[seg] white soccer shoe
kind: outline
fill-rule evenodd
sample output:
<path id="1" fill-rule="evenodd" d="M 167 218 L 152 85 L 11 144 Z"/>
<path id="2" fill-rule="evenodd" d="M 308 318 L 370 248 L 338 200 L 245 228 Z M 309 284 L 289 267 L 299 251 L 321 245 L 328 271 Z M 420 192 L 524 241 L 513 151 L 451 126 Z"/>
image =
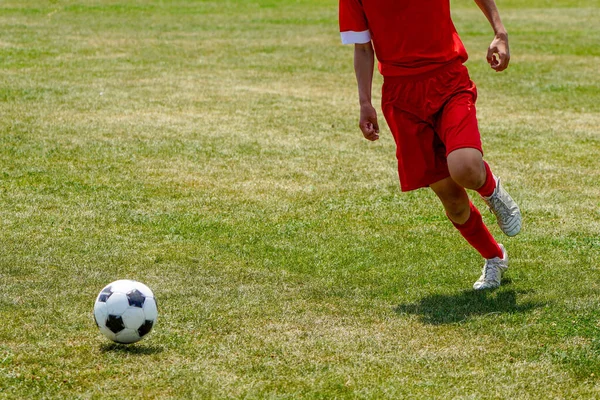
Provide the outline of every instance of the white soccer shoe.
<path id="1" fill-rule="evenodd" d="M 515 236 L 520 232 L 522 225 L 522 219 L 520 210 L 517 204 L 501 185 L 500 183 L 500 179 L 494 176 L 496 183 L 496 187 L 493 193 L 490 197 L 482 197 L 492 213 L 496 216 L 498 225 L 504 234 L 508 236 Z"/>
<path id="2" fill-rule="evenodd" d="M 494 289 L 500 286 L 503 273 L 508 269 L 508 255 L 503 245 L 499 243 L 503 256 L 502 258 L 497 257 L 485 260 L 485 263 L 482 270 L 482 274 L 478 280 L 473 284 L 473 289 L 477 290 Z"/>

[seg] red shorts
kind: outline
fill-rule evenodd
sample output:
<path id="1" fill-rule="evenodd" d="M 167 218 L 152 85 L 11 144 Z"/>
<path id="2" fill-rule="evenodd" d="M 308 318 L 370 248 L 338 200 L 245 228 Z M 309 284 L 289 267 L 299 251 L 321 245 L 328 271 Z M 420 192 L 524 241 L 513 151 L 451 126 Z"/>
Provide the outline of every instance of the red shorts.
<path id="1" fill-rule="evenodd" d="M 449 176 L 446 157 L 449 153 L 460 148 L 475 148 L 483 153 L 477 121 L 475 104 L 477 96 L 475 84 L 471 81 L 466 67 L 458 62 L 426 74 L 414 77 L 385 77 L 382 92 L 382 110 L 396 142 L 399 175 L 402 191 L 408 191 L 428 186 Z"/>

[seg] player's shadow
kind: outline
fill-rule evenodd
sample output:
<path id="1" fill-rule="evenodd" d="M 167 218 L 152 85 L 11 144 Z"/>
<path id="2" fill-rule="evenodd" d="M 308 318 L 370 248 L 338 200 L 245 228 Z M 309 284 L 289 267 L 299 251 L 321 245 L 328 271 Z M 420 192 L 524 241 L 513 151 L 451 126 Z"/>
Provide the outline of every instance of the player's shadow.
<path id="1" fill-rule="evenodd" d="M 517 295 L 528 293 L 524 291 L 518 292 L 512 290 L 484 291 L 466 290 L 456 294 L 447 295 L 437 294 L 427 296 L 415 303 L 403 304 L 398 305 L 394 310 L 399 314 L 417 314 L 424 323 L 435 325 L 450 324 L 464 321 L 474 316 L 479 316 L 491 314 L 512 313 L 522 313 L 546 305 L 542 303 L 529 301 L 517 303 Z"/>
<path id="2" fill-rule="evenodd" d="M 105 343 L 100 346 L 101 352 L 106 353 L 119 353 L 139 355 L 148 355 L 157 354 L 163 352 L 164 348 L 160 346 L 156 346 L 139 344 L 125 345 L 113 343 Z"/>

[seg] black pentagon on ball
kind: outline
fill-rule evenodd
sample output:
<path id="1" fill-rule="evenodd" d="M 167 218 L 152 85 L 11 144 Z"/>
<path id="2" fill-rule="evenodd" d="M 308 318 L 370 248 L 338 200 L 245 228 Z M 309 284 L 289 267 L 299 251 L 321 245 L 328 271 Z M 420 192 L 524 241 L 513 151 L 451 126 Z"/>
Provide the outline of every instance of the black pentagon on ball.
<path id="1" fill-rule="evenodd" d="M 135 307 L 142 308 L 145 300 L 145 297 L 139 290 L 135 289 L 127 293 L 127 295 L 128 301 L 130 306 Z"/>
<path id="2" fill-rule="evenodd" d="M 98 298 L 98 301 L 101 302 L 106 302 L 108 299 L 113 293 L 111 289 L 111 286 L 110 286 L 103 289 Z"/>
<path id="3" fill-rule="evenodd" d="M 106 321 L 106 327 L 111 331 L 116 334 L 126 328 L 124 324 L 121 316 L 109 315 Z"/>
<path id="4" fill-rule="evenodd" d="M 149 320 L 145 320 L 145 321 L 138 329 L 138 333 L 140 337 L 142 337 L 149 333 L 152 329 L 154 322 L 154 321 Z"/>

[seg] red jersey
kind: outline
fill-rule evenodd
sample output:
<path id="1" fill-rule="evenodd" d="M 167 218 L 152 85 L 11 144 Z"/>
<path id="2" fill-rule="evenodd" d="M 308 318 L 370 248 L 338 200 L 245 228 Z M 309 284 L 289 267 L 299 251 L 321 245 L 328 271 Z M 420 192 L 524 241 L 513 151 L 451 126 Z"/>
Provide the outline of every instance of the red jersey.
<path id="1" fill-rule="evenodd" d="M 379 70 L 383 76 L 410 76 L 429 72 L 457 60 L 464 62 L 468 59 L 467 53 L 457 33 L 451 18 L 449 0 L 339 0 L 339 20 L 342 43 L 347 44 L 372 42 L 379 64 Z"/>

